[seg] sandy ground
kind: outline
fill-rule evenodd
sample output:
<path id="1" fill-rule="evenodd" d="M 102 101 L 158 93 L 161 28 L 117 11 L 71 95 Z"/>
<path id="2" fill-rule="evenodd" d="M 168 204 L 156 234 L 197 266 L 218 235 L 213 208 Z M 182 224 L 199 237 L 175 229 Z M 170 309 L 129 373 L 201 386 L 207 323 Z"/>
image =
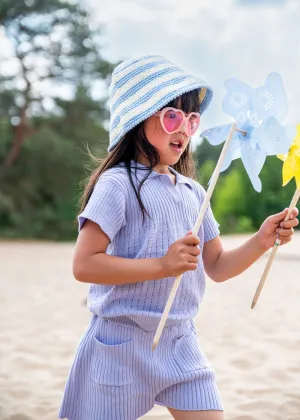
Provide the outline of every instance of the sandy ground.
<path id="1" fill-rule="evenodd" d="M 209 280 L 205 299 L 196 321 L 198 333 L 204 350 L 216 370 L 218 383 L 226 409 L 226 420 L 300 420 L 300 237 L 298 233 L 293 242 L 281 248 L 256 308 L 251 311 L 250 304 L 266 262 L 264 256 L 244 274 L 223 284 L 216 284 Z M 72 280 L 71 263 L 74 244 L 10 242 L 0 242 L 0 273 L 1 279 L 0 310 L 1 332 L 0 341 L 1 361 L 0 398 L 0 420 L 56 420 L 64 386 L 77 344 L 89 321 L 90 314 L 83 304 L 88 286 Z M 172 418 L 164 408 L 156 407 L 142 418 L 144 420 L 157 419 L 166 420 Z M 223 238 L 226 249 L 244 242 L 245 237 L 240 236 Z"/>

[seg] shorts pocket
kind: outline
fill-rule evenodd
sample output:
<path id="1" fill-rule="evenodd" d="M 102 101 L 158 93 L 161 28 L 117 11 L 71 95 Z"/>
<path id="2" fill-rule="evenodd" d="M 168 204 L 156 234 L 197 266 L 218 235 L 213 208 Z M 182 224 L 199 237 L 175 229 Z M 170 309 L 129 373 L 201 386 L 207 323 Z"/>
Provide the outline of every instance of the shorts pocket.
<path id="1" fill-rule="evenodd" d="M 187 372 L 200 370 L 205 369 L 209 366 L 208 362 L 206 358 L 199 347 L 196 333 L 197 332 L 193 331 L 189 334 L 183 336 L 175 340 L 174 357 L 176 362 L 182 372 Z"/>
<path id="2" fill-rule="evenodd" d="M 134 345 L 132 340 L 120 344 L 110 345 L 105 344 L 95 337 L 93 337 L 93 347 L 92 360 L 91 379 L 99 384 L 106 385 L 122 386 L 131 383 L 133 380 L 133 353 Z"/>

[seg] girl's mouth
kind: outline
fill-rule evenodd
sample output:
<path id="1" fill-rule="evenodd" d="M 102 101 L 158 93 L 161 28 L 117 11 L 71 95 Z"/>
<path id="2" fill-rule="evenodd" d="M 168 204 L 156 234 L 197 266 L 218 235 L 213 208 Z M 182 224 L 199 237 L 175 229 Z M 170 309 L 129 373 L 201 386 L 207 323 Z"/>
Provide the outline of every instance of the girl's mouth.
<path id="1" fill-rule="evenodd" d="M 181 153 L 182 151 L 182 147 L 184 142 L 181 140 L 176 140 L 170 143 L 170 147 L 177 152 Z"/>

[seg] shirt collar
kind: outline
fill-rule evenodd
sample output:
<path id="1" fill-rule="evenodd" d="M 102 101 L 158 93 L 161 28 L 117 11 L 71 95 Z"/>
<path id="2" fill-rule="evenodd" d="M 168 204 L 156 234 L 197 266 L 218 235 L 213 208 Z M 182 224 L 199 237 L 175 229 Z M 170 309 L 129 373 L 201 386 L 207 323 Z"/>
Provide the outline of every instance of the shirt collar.
<path id="1" fill-rule="evenodd" d="M 140 181 L 146 176 L 148 167 L 140 163 L 133 160 L 130 161 L 132 169 L 131 170 L 132 172 L 138 179 Z M 176 178 L 176 184 L 179 183 L 188 185 L 191 188 L 193 188 L 192 181 L 190 178 L 186 177 L 178 172 L 173 168 L 169 166 L 169 168 L 170 172 L 174 174 Z M 147 179 L 145 182 L 153 178 L 161 176 L 165 176 L 167 174 L 161 174 L 153 170 L 152 170 Z M 124 163 L 122 163 L 123 167 Z"/>
<path id="2" fill-rule="evenodd" d="M 170 172 L 172 172 L 176 177 L 176 183 L 182 183 L 188 185 L 192 188 L 192 180 L 189 178 L 181 174 L 174 169 L 175 168 L 169 167 Z"/>

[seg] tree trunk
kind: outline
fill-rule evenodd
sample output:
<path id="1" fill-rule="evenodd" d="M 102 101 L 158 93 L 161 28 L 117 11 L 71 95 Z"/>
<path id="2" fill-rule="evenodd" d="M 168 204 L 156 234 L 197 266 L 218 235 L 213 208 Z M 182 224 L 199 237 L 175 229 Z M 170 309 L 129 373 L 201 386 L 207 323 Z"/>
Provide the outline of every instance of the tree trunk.
<path id="1" fill-rule="evenodd" d="M 20 152 L 21 146 L 26 137 L 26 135 L 28 131 L 28 129 L 26 121 L 26 112 L 28 107 L 28 103 L 24 106 L 20 110 L 19 116 L 20 120 L 19 124 L 15 127 L 15 135 L 13 141 L 12 147 L 9 151 L 4 163 L 4 167 L 9 167 L 14 163 L 18 156 Z"/>

